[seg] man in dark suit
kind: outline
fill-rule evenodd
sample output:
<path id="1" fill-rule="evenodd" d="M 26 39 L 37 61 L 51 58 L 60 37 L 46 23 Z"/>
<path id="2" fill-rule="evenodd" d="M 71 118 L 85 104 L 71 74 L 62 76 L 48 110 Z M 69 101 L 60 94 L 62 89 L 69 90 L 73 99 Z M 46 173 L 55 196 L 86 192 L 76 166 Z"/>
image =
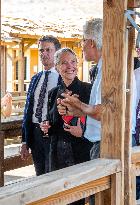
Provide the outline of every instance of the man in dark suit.
<path id="1" fill-rule="evenodd" d="M 40 127 L 40 123 L 45 123 L 47 114 L 48 91 L 54 87 L 58 85 L 60 80 L 59 75 L 54 66 L 54 54 L 61 46 L 57 38 L 50 36 L 43 36 L 39 41 L 38 45 L 40 56 L 41 61 L 44 67 L 44 71 L 42 71 L 33 76 L 30 83 L 27 95 L 26 105 L 25 106 L 23 122 L 22 129 L 22 138 L 21 157 L 24 161 L 28 157 L 29 153 L 29 149 L 30 147 L 36 172 L 36 176 L 47 173 L 49 171 L 48 167 L 49 151 L 49 138 L 41 131 Z"/>

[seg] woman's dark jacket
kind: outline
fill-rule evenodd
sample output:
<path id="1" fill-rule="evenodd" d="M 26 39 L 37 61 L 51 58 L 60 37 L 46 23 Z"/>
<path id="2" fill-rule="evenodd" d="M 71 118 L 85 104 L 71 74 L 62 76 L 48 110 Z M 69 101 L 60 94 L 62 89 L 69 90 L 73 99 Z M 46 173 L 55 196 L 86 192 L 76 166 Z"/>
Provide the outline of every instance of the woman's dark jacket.
<path id="1" fill-rule="evenodd" d="M 61 93 L 62 93 L 67 89 L 73 93 L 71 94 L 75 94 L 79 95 L 79 99 L 83 102 L 87 104 L 89 103 L 90 94 L 92 85 L 88 83 L 80 81 L 77 77 L 76 77 L 72 83 L 67 87 L 66 87 L 64 83 L 54 88 L 49 92 L 48 97 L 48 119 L 50 123 L 51 127 L 49 130 L 49 135 L 51 139 L 50 164 L 50 171 L 51 171 L 69 166 L 75 164 L 89 160 L 87 155 L 84 151 L 84 149 L 86 153 L 86 141 L 81 138 L 78 138 L 72 135 L 68 132 L 64 130 L 63 126 L 64 122 L 61 115 L 59 115 L 57 108 L 57 98 L 62 98 Z"/>

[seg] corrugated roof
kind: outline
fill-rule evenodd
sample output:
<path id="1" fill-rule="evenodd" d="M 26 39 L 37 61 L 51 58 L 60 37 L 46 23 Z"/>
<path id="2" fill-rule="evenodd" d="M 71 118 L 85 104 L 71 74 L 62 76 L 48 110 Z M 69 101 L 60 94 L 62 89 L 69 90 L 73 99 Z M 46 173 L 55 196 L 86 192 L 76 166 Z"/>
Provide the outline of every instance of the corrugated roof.
<path id="1" fill-rule="evenodd" d="M 1 23 L 2 21 L 2 26 L 1 30 L 2 34 L 2 38 L 8 39 L 10 33 L 20 34 L 39 35 L 44 35 L 48 34 L 64 38 L 81 38 L 82 34 L 82 29 L 83 25 L 87 19 L 94 18 L 98 18 L 96 17 L 102 18 L 103 12 L 103 0 L 13 0 L 15 1 L 7 0 L 2 0 L 2 11 L 1 9 L 2 16 Z M 140 23 L 140 19 L 137 19 L 137 22 Z"/>

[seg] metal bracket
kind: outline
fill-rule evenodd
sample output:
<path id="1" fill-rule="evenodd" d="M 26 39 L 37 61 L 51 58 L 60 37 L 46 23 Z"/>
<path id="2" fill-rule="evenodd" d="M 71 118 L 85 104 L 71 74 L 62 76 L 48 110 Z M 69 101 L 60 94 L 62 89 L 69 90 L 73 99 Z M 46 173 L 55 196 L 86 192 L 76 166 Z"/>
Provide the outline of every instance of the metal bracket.
<path id="1" fill-rule="evenodd" d="M 130 22 L 133 26 L 138 32 L 137 38 L 136 41 L 136 48 L 140 48 L 140 28 L 136 23 L 132 17 L 131 15 L 138 15 L 139 19 L 140 17 L 140 13 L 132 10 L 126 10 L 125 13 L 125 15 Z"/>

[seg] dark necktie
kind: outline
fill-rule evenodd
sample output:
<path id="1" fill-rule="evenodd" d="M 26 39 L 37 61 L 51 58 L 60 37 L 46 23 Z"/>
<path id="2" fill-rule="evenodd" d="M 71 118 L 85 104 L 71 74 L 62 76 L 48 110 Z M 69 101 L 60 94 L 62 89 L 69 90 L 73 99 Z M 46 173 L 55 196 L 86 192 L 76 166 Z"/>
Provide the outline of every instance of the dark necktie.
<path id="1" fill-rule="evenodd" d="M 36 110 L 35 117 L 38 118 L 39 123 L 42 122 L 42 110 L 44 102 L 47 85 L 49 72 L 50 73 L 52 72 L 50 71 L 45 71 L 45 77 L 40 90 L 39 99 L 38 97 L 38 102 Z"/>
<path id="2" fill-rule="evenodd" d="M 140 101 L 139 99 L 138 105 L 136 111 L 136 129 L 135 127 L 136 131 L 135 138 L 137 145 L 140 145 Z"/>
<path id="3" fill-rule="evenodd" d="M 97 76 L 98 72 L 98 68 L 97 63 L 95 66 L 91 68 L 90 73 L 91 83 L 93 84 Z"/>

